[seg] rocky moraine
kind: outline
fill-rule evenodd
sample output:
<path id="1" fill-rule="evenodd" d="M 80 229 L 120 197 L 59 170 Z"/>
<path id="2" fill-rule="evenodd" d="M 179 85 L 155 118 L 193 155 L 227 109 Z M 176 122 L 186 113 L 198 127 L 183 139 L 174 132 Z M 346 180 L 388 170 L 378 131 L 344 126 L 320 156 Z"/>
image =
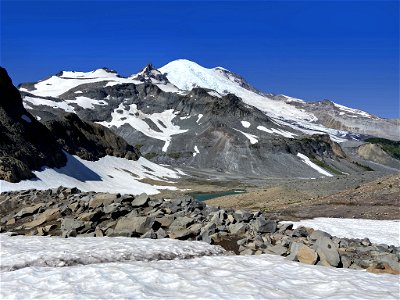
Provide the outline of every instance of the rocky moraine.
<path id="1" fill-rule="evenodd" d="M 293 228 L 292 224 L 270 219 L 268 214 L 257 211 L 226 209 L 210 206 L 189 197 L 174 199 L 161 199 L 151 198 L 144 193 L 138 196 L 89 192 L 82 192 L 75 188 L 61 188 L 45 190 L 31 190 L 2 193 L 0 197 L 1 231 L 19 235 L 47 235 L 71 238 L 78 236 L 114 237 L 119 236 L 159 239 L 166 238 L 203 241 L 207 243 L 220 245 L 232 254 L 248 255 L 271 254 L 285 256 L 288 260 L 341 268 L 366 269 L 371 272 L 399 274 L 400 247 L 389 245 L 371 243 L 368 238 L 360 239 L 339 238 L 322 231 L 304 227 Z"/>

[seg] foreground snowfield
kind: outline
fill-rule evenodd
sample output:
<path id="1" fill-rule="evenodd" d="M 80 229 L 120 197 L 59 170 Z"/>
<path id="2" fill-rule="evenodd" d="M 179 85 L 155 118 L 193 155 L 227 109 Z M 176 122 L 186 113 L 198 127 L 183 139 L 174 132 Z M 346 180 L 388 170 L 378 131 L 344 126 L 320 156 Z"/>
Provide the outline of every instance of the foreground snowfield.
<path id="1" fill-rule="evenodd" d="M 159 193 L 159 189 L 165 189 L 176 190 L 175 186 L 160 186 L 147 184 L 139 181 L 141 179 L 147 178 L 155 180 L 168 182 L 168 180 L 180 178 L 179 172 L 156 164 L 141 157 L 136 161 L 110 156 L 106 156 L 96 161 L 89 161 L 81 159 L 77 156 L 73 156 L 65 152 L 68 159 L 67 166 L 57 169 L 44 168 L 43 170 L 33 172 L 37 177 L 37 179 L 29 180 L 24 180 L 18 183 L 11 183 L 6 181 L 0 180 L 0 192 L 30 189 L 46 189 L 58 187 L 61 185 L 67 187 L 76 187 L 83 191 L 137 194 L 146 193 L 150 195 Z"/>
<path id="2" fill-rule="evenodd" d="M 398 276 L 370 274 L 364 271 L 311 266 L 285 260 L 283 257 L 270 255 L 250 256 L 206 256 L 190 259 L 183 259 L 188 257 L 219 254 L 222 249 L 200 242 L 186 242 L 174 240 L 145 240 L 130 238 L 73 238 L 67 239 L 43 237 L 11 237 L 1 234 L 1 288 L 0 295 L 2 299 L 29 299 L 34 298 L 57 299 L 106 299 L 181 298 L 222 299 L 276 298 L 283 299 L 316 298 L 347 299 L 351 298 L 376 299 L 397 299 L 400 286 Z M 108 263 L 100 263 L 96 258 L 104 257 Z M 11 266 L 18 270 L 8 271 Z M 72 266 L 64 266 L 66 261 Z"/>
<path id="3" fill-rule="evenodd" d="M 288 222 L 294 224 L 294 227 L 302 226 L 309 227 L 327 232 L 333 236 L 342 237 L 364 239 L 362 238 L 368 237 L 372 243 L 376 243 L 378 244 L 382 243 L 390 245 L 400 246 L 400 220 L 379 220 L 357 219 L 322 218 L 314 218 L 316 219 L 302 220 L 298 222 Z"/>

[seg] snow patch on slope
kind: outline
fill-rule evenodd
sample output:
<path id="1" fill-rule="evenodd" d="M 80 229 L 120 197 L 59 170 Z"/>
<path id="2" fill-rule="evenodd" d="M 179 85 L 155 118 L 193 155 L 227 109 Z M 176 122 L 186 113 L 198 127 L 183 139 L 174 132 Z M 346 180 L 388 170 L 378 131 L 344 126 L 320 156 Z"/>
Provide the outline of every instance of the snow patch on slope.
<path id="1" fill-rule="evenodd" d="M 273 128 L 269 129 L 263 126 L 257 126 L 257 128 L 258 130 L 266 132 L 272 134 L 276 134 L 289 138 L 293 138 L 298 135 L 293 133 L 280 129 Z"/>
<path id="2" fill-rule="evenodd" d="M 303 162 L 309 166 L 314 169 L 321 174 L 330 177 L 334 176 L 322 168 L 312 162 L 307 156 L 300 153 L 297 153 L 297 155 Z"/>
<path id="3" fill-rule="evenodd" d="M 317 230 L 321 230 L 338 237 L 353 238 L 361 239 L 368 237 L 372 243 L 382 243 L 390 245 L 400 246 L 400 220 L 379 220 L 357 219 L 321 218 L 314 218 L 316 219 L 303 220 L 296 222 L 289 222 L 293 223 L 295 228 L 301 226 L 310 227 Z"/>
<path id="4" fill-rule="evenodd" d="M 197 145 L 194 146 L 194 150 L 193 157 L 194 157 L 198 154 L 200 153 L 198 149 Z"/>
<path id="5" fill-rule="evenodd" d="M 108 156 L 101 158 L 97 161 L 88 161 L 81 159 L 77 156 L 72 156 L 66 153 L 68 161 L 66 166 L 58 169 L 45 168 L 40 171 L 33 171 L 37 178 L 29 180 L 24 180 L 17 183 L 11 183 L 6 181 L 0 180 L 0 192 L 17 190 L 34 189 L 38 189 L 42 190 L 57 187 L 61 185 L 68 187 L 76 187 L 83 191 L 91 191 L 117 193 L 139 194 L 144 193 L 151 195 L 159 193 L 159 189 L 177 190 L 175 186 L 164 186 L 152 185 L 140 182 L 141 179 L 148 178 L 155 180 L 168 182 L 168 178 L 176 179 L 180 177 L 176 171 L 160 166 L 141 157 L 136 161 L 129 160 L 122 158 Z"/>
<path id="6" fill-rule="evenodd" d="M 199 124 L 199 122 L 203 116 L 203 114 L 199 114 L 198 117 L 198 119 L 196 121 L 197 124 Z"/>
<path id="7" fill-rule="evenodd" d="M 251 126 L 250 122 L 246 121 L 241 121 L 242 126 L 246 128 L 249 128 Z"/>
<path id="8" fill-rule="evenodd" d="M 81 96 L 80 96 L 73 100 L 66 100 L 67 103 L 76 104 L 81 107 L 85 109 L 93 109 L 96 107 L 93 105 L 97 105 L 104 106 L 108 104 L 103 100 L 96 100 Z"/>
<path id="9" fill-rule="evenodd" d="M 368 113 L 357 109 L 353 109 L 336 103 L 333 103 L 334 106 L 340 110 L 345 113 L 350 113 L 351 115 L 349 116 L 354 117 L 360 116 L 370 118 L 374 117 L 372 115 Z"/>
<path id="10" fill-rule="evenodd" d="M 97 122 L 100 124 L 109 128 L 113 126 L 119 127 L 125 124 L 128 124 L 145 135 L 149 137 L 165 141 L 162 151 L 166 152 L 170 144 L 173 135 L 179 134 L 189 131 L 186 129 L 182 129 L 177 125 L 173 124 L 172 121 L 176 116 L 178 112 L 174 112 L 174 110 L 170 109 L 160 113 L 146 114 L 137 109 L 137 104 L 130 104 L 129 109 L 125 109 L 125 105 L 121 103 L 118 108 L 111 113 L 112 121 Z M 145 120 L 147 119 L 152 122 L 159 130 L 153 130 Z"/>
<path id="11" fill-rule="evenodd" d="M 251 144 L 255 144 L 258 143 L 258 138 L 257 136 L 252 134 L 246 133 L 237 129 L 233 128 L 235 130 L 241 133 L 247 138 L 248 138 Z"/>
<path id="12" fill-rule="evenodd" d="M 28 103 L 38 106 L 42 105 L 45 106 L 49 106 L 49 107 L 61 109 L 67 112 L 75 112 L 74 107 L 70 106 L 67 102 L 61 101 L 59 102 L 45 99 L 28 96 L 27 96 L 22 100 L 24 100 L 23 105 L 24 103 L 25 108 L 31 108 Z"/>
<path id="13" fill-rule="evenodd" d="M 34 85 L 35 90 L 28 90 L 24 88 L 20 88 L 21 91 L 25 91 L 37 96 L 48 97 L 57 97 L 63 94 L 69 90 L 79 85 L 97 82 L 105 81 L 107 82 L 106 86 L 110 86 L 107 84 L 113 84 L 132 83 L 141 84 L 141 82 L 126 78 L 120 77 L 116 73 L 107 71 L 103 69 L 99 69 L 94 71 L 88 72 L 83 72 L 63 71 L 61 75 L 55 75 L 47 79 L 40 81 Z"/>

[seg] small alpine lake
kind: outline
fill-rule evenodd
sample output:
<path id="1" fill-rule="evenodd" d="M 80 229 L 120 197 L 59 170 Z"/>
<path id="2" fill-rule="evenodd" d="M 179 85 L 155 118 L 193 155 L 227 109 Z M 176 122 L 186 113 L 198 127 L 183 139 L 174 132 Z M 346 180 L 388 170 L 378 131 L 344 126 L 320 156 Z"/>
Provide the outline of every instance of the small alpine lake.
<path id="1" fill-rule="evenodd" d="M 224 196 L 231 195 L 239 194 L 247 192 L 244 190 L 232 190 L 230 191 L 215 192 L 205 193 L 195 193 L 190 195 L 195 199 L 199 201 L 204 201 Z"/>

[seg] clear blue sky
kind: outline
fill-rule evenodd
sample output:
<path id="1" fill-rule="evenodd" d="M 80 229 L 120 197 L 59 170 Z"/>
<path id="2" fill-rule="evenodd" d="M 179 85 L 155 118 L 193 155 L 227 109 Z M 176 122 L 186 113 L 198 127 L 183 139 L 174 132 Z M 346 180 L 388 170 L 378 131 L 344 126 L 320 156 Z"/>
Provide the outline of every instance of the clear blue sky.
<path id="1" fill-rule="evenodd" d="M 131 75 L 150 62 L 159 67 L 174 59 L 187 58 L 207 67 L 222 66 L 244 76 L 249 82 L 262 91 L 285 94 L 307 100 L 330 99 L 345 105 L 362 109 L 383 117 L 399 117 L 399 1 L 273 1 L 259 2 L 223 1 L 219 2 L 123 1 L 35 1 L 1 0 L 1 65 L 7 68 L 15 83 L 38 80 L 62 70 L 88 71 L 105 66 L 116 70 L 122 75 Z"/>

